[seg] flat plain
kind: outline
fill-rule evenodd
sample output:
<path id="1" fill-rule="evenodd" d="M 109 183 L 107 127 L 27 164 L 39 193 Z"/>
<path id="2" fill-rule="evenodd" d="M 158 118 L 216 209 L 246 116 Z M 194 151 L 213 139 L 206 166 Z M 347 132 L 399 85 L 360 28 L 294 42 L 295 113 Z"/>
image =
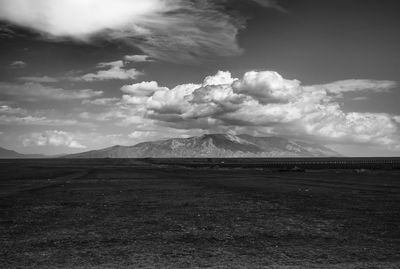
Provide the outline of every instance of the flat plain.
<path id="1" fill-rule="evenodd" d="M 400 170 L 336 169 L 282 169 L 228 165 L 223 161 L 203 160 L 205 165 L 178 165 L 176 161 L 156 162 L 151 160 L 107 159 L 70 160 L 66 159 L 33 160 L 0 160 L 0 268 L 400 268 Z M 179 162 L 190 164 L 190 159 Z"/>

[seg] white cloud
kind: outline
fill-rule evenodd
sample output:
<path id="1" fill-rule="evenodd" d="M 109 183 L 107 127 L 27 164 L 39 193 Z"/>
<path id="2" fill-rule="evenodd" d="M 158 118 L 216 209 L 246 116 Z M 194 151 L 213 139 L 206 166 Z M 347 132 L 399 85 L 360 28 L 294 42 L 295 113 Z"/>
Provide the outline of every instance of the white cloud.
<path id="1" fill-rule="evenodd" d="M 160 135 L 161 134 L 157 131 L 153 131 L 139 130 L 140 131 L 135 131 L 129 134 L 128 137 L 134 141 L 134 143 L 145 142 L 158 139 Z"/>
<path id="2" fill-rule="evenodd" d="M 91 100 L 87 100 L 89 99 L 82 100 L 82 104 L 86 105 L 86 104 L 102 106 L 111 105 L 112 105 L 116 103 L 121 99 L 113 97 L 115 98 L 100 98 Z"/>
<path id="3" fill-rule="evenodd" d="M 27 66 L 27 64 L 23 61 L 17 60 L 19 61 L 15 61 L 10 64 L 10 67 L 13 68 L 17 69 L 18 68 L 23 68 Z"/>
<path id="4" fill-rule="evenodd" d="M 288 80 L 284 79 L 281 75 L 276 72 L 272 71 L 267 71 L 259 72 L 255 71 L 245 72 L 243 79 L 236 81 L 233 86 L 234 92 L 239 93 L 251 96 L 256 99 L 262 102 L 268 103 L 277 102 L 286 102 L 293 98 L 295 98 L 301 93 L 300 82 L 296 80 Z"/>
<path id="5" fill-rule="evenodd" d="M 8 83 L 4 82 L 0 82 L 0 95 L 4 95 L 11 96 L 23 100 L 32 101 L 45 100 L 43 99 L 52 100 L 63 100 L 86 99 L 100 96 L 104 93 L 101 91 L 95 91 L 91 89 L 71 90 L 66 90 L 61 88 L 57 88 L 41 85 L 43 84 L 33 82 L 29 82 L 22 84 Z"/>
<path id="6" fill-rule="evenodd" d="M 188 109 L 190 105 L 187 101 L 187 97 L 190 97 L 194 90 L 199 88 L 202 85 L 194 84 L 182 84 L 184 85 L 179 85 L 172 89 L 168 91 L 156 91 L 153 95 L 149 97 L 146 103 L 147 107 L 145 108 L 149 109 L 149 112 L 154 112 L 157 114 L 173 114 L 177 115 L 181 114 Z"/>
<path id="7" fill-rule="evenodd" d="M 51 0 L 35 0 L 35 2 L 28 0 L 11 0 L 13 1 L 1 0 L 1 18 L 15 23 L 20 25 L 29 27 L 46 32 L 55 36 L 70 36 L 83 39 L 92 34 L 108 28 L 113 29 L 118 29 L 132 23 L 138 23 L 154 13 L 162 11 L 166 8 L 164 2 L 157 0 L 136 1 L 126 0 L 91 0 L 81 1 L 67 0 L 57 3 Z"/>
<path id="8" fill-rule="evenodd" d="M 125 57 L 124 55 L 124 60 L 130 62 L 152 62 L 153 60 L 152 61 L 148 55 L 126 55 Z"/>
<path id="9" fill-rule="evenodd" d="M 18 107 L 12 107 L 8 105 L 0 105 L 0 125 L 26 125 L 49 126 L 78 126 L 93 127 L 94 125 L 90 123 L 79 122 L 76 120 L 57 118 L 53 117 L 50 115 L 46 115 L 46 111 L 29 111 L 26 109 Z"/>
<path id="10" fill-rule="evenodd" d="M 216 75 L 206 77 L 203 82 L 203 86 L 216 85 L 231 84 L 238 79 L 232 78 L 232 77 L 231 73 L 227 71 L 218 71 L 216 74 Z"/>
<path id="11" fill-rule="evenodd" d="M 397 82 L 386 80 L 377 80 L 355 79 L 345 80 L 337 81 L 332 83 L 316 85 L 308 86 L 308 88 L 313 89 L 322 89 L 329 93 L 335 94 L 339 97 L 343 97 L 342 93 L 353 92 L 386 92 L 393 88 L 397 86 Z"/>
<path id="12" fill-rule="evenodd" d="M 102 68 L 107 67 L 111 67 L 120 68 L 124 67 L 124 64 L 122 60 L 118 60 L 116 61 L 106 62 L 102 62 L 97 64 L 97 67 Z"/>
<path id="13" fill-rule="evenodd" d="M 77 131 L 73 132 L 58 130 L 47 130 L 43 131 L 30 133 L 17 137 L 19 141 L 23 146 L 27 147 L 31 146 L 48 147 L 50 151 L 53 155 L 55 151 L 62 152 L 72 152 L 69 150 L 82 151 L 82 149 L 99 149 L 116 145 L 131 145 L 135 142 L 125 134 L 115 133 L 110 134 L 95 132 L 85 132 Z M 54 147 L 58 147 L 60 149 L 55 149 Z"/>
<path id="14" fill-rule="evenodd" d="M 48 131 L 32 133 L 28 135 L 21 137 L 24 146 L 54 146 L 58 147 L 62 146 L 70 148 L 81 149 L 87 148 L 76 140 L 75 136 L 71 133 L 63 131 L 53 130 L 46 130 Z"/>
<path id="15" fill-rule="evenodd" d="M 89 127 L 94 125 L 93 124 L 87 123 L 82 123 L 75 120 L 63 119 L 49 118 L 45 116 L 39 116 L 19 115 L 0 115 L 0 124 L 5 125 L 26 125 L 49 126 L 85 126 Z"/>
<path id="16" fill-rule="evenodd" d="M 95 73 L 90 73 L 77 77 L 70 77 L 69 80 L 80 81 L 88 81 L 88 82 L 92 81 L 115 80 L 124 80 L 135 79 L 144 74 L 134 68 L 128 69 L 124 69 L 124 64 L 122 60 L 117 60 L 119 61 L 99 63 L 97 66 L 99 68 L 109 68 L 105 70 L 100 70 Z"/>
<path id="17" fill-rule="evenodd" d="M 89 73 L 82 75 L 73 75 L 61 77 L 37 76 L 30 76 L 20 77 L 19 80 L 31 83 L 52 83 L 57 82 L 61 80 L 80 81 L 92 82 L 93 81 L 116 80 L 130 80 L 135 79 L 144 74 L 134 68 L 125 68 L 125 63 L 121 60 L 116 61 L 108 62 L 102 62 L 97 64 L 96 68 L 104 70 L 99 70 L 93 73 Z"/>
<path id="18" fill-rule="evenodd" d="M 392 148 L 400 148 L 400 126 L 398 116 L 382 113 L 345 112 L 330 94 L 334 91 L 332 85 L 340 85 L 340 92 L 360 91 L 362 86 L 365 90 L 367 85 L 380 85 L 381 90 L 391 87 L 396 83 L 387 81 L 374 81 L 372 84 L 366 80 L 354 80 L 350 83 L 336 82 L 330 83 L 327 88 L 323 85 L 313 86 L 302 86 L 300 81 L 284 79 L 278 73 L 271 71 L 252 71 L 245 73 L 243 77 L 239 79 L 232 78 L 229 72 L 219 72 L 215 75 L 207 77 L 202 84 L 183 84 L 167 90 L 147 91 L 145 95 L 134 86 L 132 90 L 126 90 L 123 99 L 127 107 L 132 104 L 130 113 L 123 113 L 121 117 L 130 115 L 135 118 L 134 124 L 144 124 L 149 120 L 155 125 L 187 130 L 200 129 L 212 132 L 218 130 L 226 131 L 231 130 L 240 133 L 246 133 L 287 135 L 306 139 L 312 137 L 317 140 L 327 143 L 356 143 L 380 145 Z M 159 86 L 154 82 L 151 87 L 155 89 Z"/>
<path id="19" fill-rule="evenodd" d="M 150 96 L 154 94 L 155 92 L 160 91 L 168 90 L 168 88 L 164 87 L 160 87 L 157 82 L 153 81 L 148 82 L 144 81 L 142 82 L 129 85 L 124 85 L 121 89 L 122 92 L 130 94 L 137 96 Z"/>
<path id="20" fill-rule="evenodd" d="M 135 104 L 139 105 L 146 101 L 150 95 L 151 97 L 155 92 L 168 91 L 168 88 L 164 87 L 160 87 L 157 82 L 153 81 L 148 82 L 144 81 L 139 83 L 129 85 L 125 85 L 121 87 L 121 91 L 128 94 L 123 95 L 122 100 L 125 104 Z"/>
<path id="21" fill-rule="evenodd" d="M 0 19 L 14 24 L 32 29 L 44 34 L 51 39 L 73 38 L 85 42 L 91 42 L 95 37 L 110 40 L 119 40 L 138 48 L 150 57 L 172 61 L 194 61 L 198 59 L 214 55 L 227 56 L 240 54 L 241 50 L 236 41 L 237 32 L 245 26 L 245 20 L 235 12 L 235 16 L 224 12 L 225 1 L 201 0 L 148 0 L 144 1 L 134 0 L 87 0 L 83 1 L 71 0 L 64 0 L 60 2 L 52 0 L 0 0 Z M 267 1 L 253 0 L 267 7 L 277 7 L 274 1 Z"/>

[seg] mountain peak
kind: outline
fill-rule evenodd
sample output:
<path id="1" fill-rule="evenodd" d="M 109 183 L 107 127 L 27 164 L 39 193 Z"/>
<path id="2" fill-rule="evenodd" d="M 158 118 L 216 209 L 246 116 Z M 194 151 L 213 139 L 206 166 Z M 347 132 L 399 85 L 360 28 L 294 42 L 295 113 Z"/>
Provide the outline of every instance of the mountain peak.
<path id="1" fill-rule="evenodd" d="M 225 134 L 218 133 L 214 134 L 207 134 L 186 138 L 175 138 L 164 140 L 144 142 L 131 146 L 115 146 L 108 148 L 64 156 L 67 158 L 144 158 L 148 157 L 159 158 L 179 158 L 202 157 L 218 157 L 222 158 L 239 157 L 325 157 L 340 156 L 337 152 L 316 143 L 300 142 L 277 136 L 265 137 L 255 137 L 247 134 L 239 135 Z"/>

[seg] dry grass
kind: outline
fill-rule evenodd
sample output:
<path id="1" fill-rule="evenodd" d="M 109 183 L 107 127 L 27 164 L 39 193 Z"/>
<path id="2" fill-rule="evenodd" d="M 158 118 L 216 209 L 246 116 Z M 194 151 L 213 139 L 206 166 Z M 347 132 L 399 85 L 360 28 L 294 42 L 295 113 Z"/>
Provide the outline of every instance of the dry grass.
<path id="1" fill-rule="evenodd" d="M 399 173 L 395 171 L 380 171 L 358 174 L 351 171 L 315 171 L 304 173 L 280 173 L 271 171 L 251 169 L 191 169 L 166 166 L 158 167 L 132 161 L 128 162 L 104 160 L 63 160 L 55 165 L 38 160 L 27 162 L 19 161 L 12 166 L 8 163 L 0 163 L 1 172 L 7 170 L 8 174 L 1 174 L 0 219 L 0 268 L 7 268 L 365 268 L 400 268 L 400 190 Z"/>

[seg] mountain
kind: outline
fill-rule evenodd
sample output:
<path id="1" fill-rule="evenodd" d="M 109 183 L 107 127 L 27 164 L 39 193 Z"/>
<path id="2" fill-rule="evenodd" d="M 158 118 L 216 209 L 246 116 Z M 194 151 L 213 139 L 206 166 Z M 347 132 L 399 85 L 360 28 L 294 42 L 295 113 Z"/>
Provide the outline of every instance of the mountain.
<path id="1" fill-rule="evenodd" d="M 0 147 L 0 159 L 6 159 L 25 158 L 43 158 L 47 157 L 45 155 L 35 154 L 22 154 L 12 150 L 10 150 L 3 148 Z"/>
<path id="2" fill-rule="evenodd" d="M 314 143 L 310 143 L 302 141 L 297 141 L 275 136 L 269 137 L 255 137 L 248 135 L 210 134 L 187 138 L 177 138 L 165 140 L 139 143 L 133 146 L 115 146 L 103 149 L 68 155 L 63 158 L 144 158 L 149 157 L 156 158 L 177 157 L 175 158 L 196 157 L 223 157 L 227 158 L 232 157 L 332 157 L 341 156 L 338 153 L 324 146 Z"/>

